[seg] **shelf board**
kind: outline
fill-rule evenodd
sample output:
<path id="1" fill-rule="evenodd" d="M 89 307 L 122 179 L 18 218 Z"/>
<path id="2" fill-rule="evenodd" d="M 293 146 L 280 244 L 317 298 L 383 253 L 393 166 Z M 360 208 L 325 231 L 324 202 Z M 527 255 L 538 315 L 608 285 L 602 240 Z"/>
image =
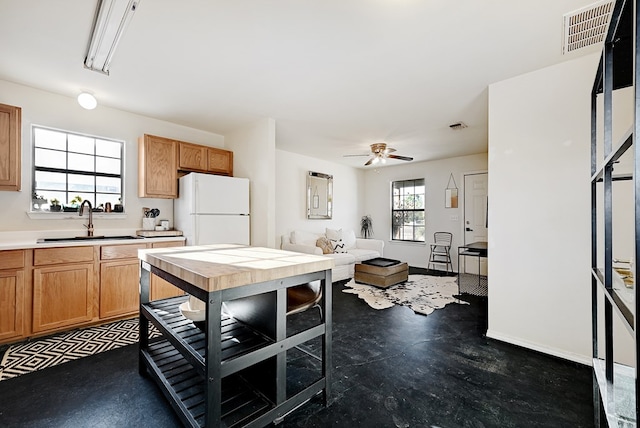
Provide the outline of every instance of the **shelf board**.
<path id="1" fill-rule="evenodd" d="M 167 299 L 155 301 L 142 305 L 141 311 L 166 338 L 171 341 L 172 346 L 179 350 L 191 365 L 204 376 L 205 367 L 206 341 L 205 334 L 192 321 L 185 318 L 180 312 L 179 307 L 188 297 L 181 296 Z M 274 341 L 223 313 L 221 323 L 222 343 L 221 341 L 222 363 L 227 362 L 265 347 L 274 343 Z M 241 365 L 238 369 L 244 368 Z"/>
<path id="2" fill-rule="evenodd" d="M 601 182 L 603 179 L 605 168 L 614 164 L 619 158 L 623 156 L 633 143 L 633 127 L 630 127 L 625 133 L 620 142 L 617 148 L 612 151 L 598 168 L 591 178 L 591 182 Z M 621 175 L 611 177 L 613 181 L 628 180 L 633 179 L 632 175 L 626 174 L 621 174 Z"/>
<path id="3" fill-rule="evenodd" d="M 602 403 L 607 418 L 608 426 L 613 427 L 622 427 L 627 428 L 636 427 L 635 412 L 635 369 L 631 367 L 620 364 L 614 363 L 614 381 L 610 385 L 606 379 L 606 363 L 603 359 L 593 358 L 593 368 L 598 384 Z"/>
<path id="4" fill-rule="evenodd" d="M 604 283 L 604 276 L 601 269 L 592 270 L 592 274 L 597 280 L 599 287 L 605 296 L 611 303 L 615 311 L 623 321 L 623 323 L 631 335 L 634 335 L 634 325 L 633 304 L 630 306 L 625 303 L 627 290 L 619 290 L 615 288 L 607 288 Z M 622 280 L 619 281 L 623 284 L 622 287 L 625 288 Z"/>
<path id="5" fill-rule="evenodd" d="M 204 380 L 200 372 L 187 362 L 174 346 L 166 338 L 152 342 L 147 350 L 141 350 L 141 355 L 152 376 L 166 388 L 161 388 L 185 424 L 194 427 L 204 427 L 206 393 Z M 232 427 L 243 426 L 252 420 L 266 413 L 273 408 L 274 404 L 256 390 L 240 375 L 232 375 L 222 379 L 222 418 L 223 426 Z"/>

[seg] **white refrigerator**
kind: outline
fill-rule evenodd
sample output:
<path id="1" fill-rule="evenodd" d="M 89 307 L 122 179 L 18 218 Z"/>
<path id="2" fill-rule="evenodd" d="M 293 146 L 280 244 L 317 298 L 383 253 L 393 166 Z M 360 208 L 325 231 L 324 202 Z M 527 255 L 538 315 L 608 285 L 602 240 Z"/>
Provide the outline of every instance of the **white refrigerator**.
<path id="1" fill-rule="evenodd" d="M 191 173 L 179 178 L 179 197 L 174 202 L 174 227 L 182 231 L 186 239 L 186 245 L 201 245 L 222 243 L 241 244 L 250 245 L 249 179 L 197 173 Z"/>

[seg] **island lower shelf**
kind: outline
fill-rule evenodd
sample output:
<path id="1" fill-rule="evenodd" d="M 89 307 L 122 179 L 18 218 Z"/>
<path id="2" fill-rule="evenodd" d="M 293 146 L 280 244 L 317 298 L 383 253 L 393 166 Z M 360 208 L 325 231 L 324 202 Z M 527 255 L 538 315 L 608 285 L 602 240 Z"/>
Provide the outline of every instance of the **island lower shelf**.
<path id="1" fill-rule="evenodd" d="M 177 351 L 168 340 L 160 339 L 152 342 L 148 349 L 142 350 L 142 355 L 151 375 L 158 382 L 165 386 L 162 390 L 176 412 L 181 413 L 183 417 L 189 420 L 191 426 L 205 427 L 206 392 L 205 383 L 201 370 L 197 370 L 184 359 L 181 353 Z M 247 422 L 253 420 L 273 408 L 274 404 L 258 391 L 241 376 L 236 374 L 222 379 L 222 422 L 228 427 L 244 426 Z"/>
<path id="2" fill-rule="evenodd" d="M 179 305 L 187 300 L 186 295 L 157 301 L 141 305 L 141 315 L 147 318 L 162 334 L 165 339 L 169 341 L 204 378 L 205 372 L 206 338 L 203 331 L 197 327 L 192 321 L 187 319 L 180 313 Z M 274 341 L 242 323 L 223 313 L 221 320 L 221 356 L 222 364 L 230 365 L 233 360 L 232 370 L 226 370 L 223 376 L 250 366 L 250 357 L 245 365 L 238 358 L 272 345 Z"/>

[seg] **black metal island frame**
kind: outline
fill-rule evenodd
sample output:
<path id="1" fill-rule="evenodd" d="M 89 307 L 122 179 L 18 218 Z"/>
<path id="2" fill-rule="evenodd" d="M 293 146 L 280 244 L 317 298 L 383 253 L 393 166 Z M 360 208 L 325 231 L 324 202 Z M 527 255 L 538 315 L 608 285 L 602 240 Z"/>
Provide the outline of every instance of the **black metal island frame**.
<path id="1" fill-rule="evenodd" d="M 323 393 L 324 404 L 328 405 L 330 396 L 331 364 L 331 270 L 334 262 L 328 258 L 267 248 L 222 244 L 216 245 L 140 250 L 140 374 L 153 377 L 185 425 L 195 427 L 260 427 L 279 422 L 289 413 L 319 393 Z M 321 311 L 323 315 L 313 326 L 287 333 L 287 288 L 319 280 L 322 288 Z M 205 326 L 200 328 L 182 315 L 178 307 L 189 298 L 184 296 L 149 302 L 150 274 L 157 275 L 204 302 L 206 310 Z M 315 375 L 303 377 L 306 383 L 290 382 L 288 354 L 299 351 L 310 360 L 309 369 Z M 319 356 L 303 349 L 303 345 L 320 341 Z M 151 335 L 150 323 L 160 334 Z"/>

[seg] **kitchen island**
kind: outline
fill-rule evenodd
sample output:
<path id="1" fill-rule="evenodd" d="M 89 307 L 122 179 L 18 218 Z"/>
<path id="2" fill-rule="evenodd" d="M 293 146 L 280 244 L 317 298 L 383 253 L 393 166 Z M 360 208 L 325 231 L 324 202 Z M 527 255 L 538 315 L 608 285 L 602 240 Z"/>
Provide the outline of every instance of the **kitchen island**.
<path id="1" fill-rule="evenodd" d="M 153 377 L 185 425 L 197 427 L 240 426 L 258 427 L 280 422 L 284 416 L 321 392 L 327 406 L 330 395 L 331 339 L 331 270 L 334 261 L 325 257 L 266 248 L 227 244 L 214 245 L 148 250 L 140 250 L 140 373 Z M 312 326 L 292 332 L 287 330 L 287 288 L 319 280 L 322 290 L 321 319 Z M 206 310 L 205 326 L 201 328 L 182 316 L 178 307 L 188 298 L 184 296 L 149 302 L 149 277 L 155 274 L 204 302 Z M 295 372 L 314 373 L 315 358 L 320 361 L 316 376 L 301 376 L 309 382 L 300 387 L 300 379 L 291 380 L 290 360 L 295 360 Z M 149 338 L 150 322 L 162 333 L 159 337 Z M 309 360 L 308 370 L 301 370 L 299 365 L 304 356 Z M 320 355 L 314 357 L 312 351 L 317 340 Z"/>

